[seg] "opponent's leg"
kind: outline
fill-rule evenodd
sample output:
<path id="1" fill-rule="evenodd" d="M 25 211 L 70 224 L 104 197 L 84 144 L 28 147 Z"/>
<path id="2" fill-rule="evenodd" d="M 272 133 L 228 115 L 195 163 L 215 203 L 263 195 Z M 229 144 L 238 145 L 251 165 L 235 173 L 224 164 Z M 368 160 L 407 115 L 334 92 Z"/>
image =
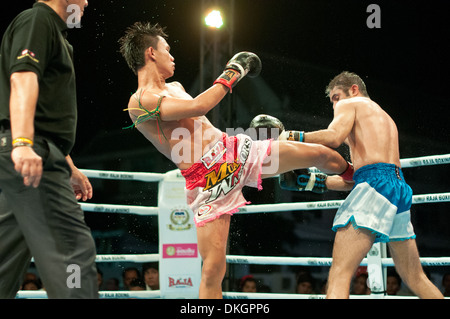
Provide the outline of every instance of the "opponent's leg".
<path id="1" fill-rule="evenodd" d="M 388 244 L 397 272 L 408 287 L 418 296 L 425 299 L 440 299 L 444 297 L 438 289 L 428 278 L 424 272 L 420 262 L 419 255 L 415 239 L 410 239 L 403 241 L 393 241 Z"/>
<path id="2" fill-rule="evenodd" d="M 362 260 L 365 257 L 372 246 L 375 238 L 375 235 L 369 230 L 362 228 L 355 229 L 350 222 L 348 225 L 342 228 L 338 229 L 335 238 L 332 257 L 332 265 L 330 269 L 328 281 L 327 298 L 331 299 L 333 298 L 340 299 L 349 298 L 349 293 L 352 277 L 356 271 Z"/>
<path id="3" fill-rule="evenodd" d="M 307 168 L 315 166 L 324 173 L 333 174 L 341 174 L 347 169 L 348 164 L 342 156 L 337 152 L 323 145 L 286 141 L 273 141 L 272 144 L 268 162 L 263 164 L 262 178 L 272 177 L 285 172 L 301 168 Z"/>
<path id="4" fill-rule="evenodd" d="M 203 261 L 200 287 L 199 294 L 199 298 L 204 299 L 222 299 L 222 283 L 226 270 L 226 251 L 231 215 L 225 214 L 212 221 L 207 223 L 203 226 L 197 228 L 197 235 L 199 252 Z"/>

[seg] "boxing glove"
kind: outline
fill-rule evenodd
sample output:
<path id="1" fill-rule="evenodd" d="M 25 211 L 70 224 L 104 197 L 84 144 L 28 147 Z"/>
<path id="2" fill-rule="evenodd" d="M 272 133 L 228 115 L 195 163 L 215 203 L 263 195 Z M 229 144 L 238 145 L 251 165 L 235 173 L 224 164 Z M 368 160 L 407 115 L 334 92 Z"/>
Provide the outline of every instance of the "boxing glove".
<path id="1" fill-rule="evenodd" d="M 345 181 L 353 181 L 354 168 L 352 163 L 348 162 L 347 161 L 348 165 L 347 168 L 343 173 L 339 174 L 344 180 Z"/>
<path id="2" fill-rule="evenodd" d="M 282 122 L 277 118 L 269 115 L 261 114 L 255 117 L 250 123 L 249 128 L 255 128 L 257 136 L 255 137 L 259 140 L 263 139 L 278 138 L 280 134 L 284 131 L 284 126 Z M 271 131 L 275 128 L 275 132 Z M 271 136 L 273 132 L 275 136 Z"/>
<path id="3" fill-rule="evenodd" d="M 258 76 L 261 71 L 262 67 L 261 61 L 257 55 L 253 53 L 249 52 L 240 52 L 233 56 L 228 62 L 223 72 L 214 82 L 214 84 L 219 83 L 229 88 L 231 93 L 234 86 L 245 76 L 254 77 Z"/>
<path id="4" fill-rule="evenodd" d="M 328 191 L 326 184 L 327 176 L 326 174 L 318 173 L 312 173 L 305 169 L 300 169 L 292 171 L 286 173 L 280 174 L 279 180 L 279 184 L 282 189 L 293 191 L 311 191 L 320 194 L 324 193 Z"/>

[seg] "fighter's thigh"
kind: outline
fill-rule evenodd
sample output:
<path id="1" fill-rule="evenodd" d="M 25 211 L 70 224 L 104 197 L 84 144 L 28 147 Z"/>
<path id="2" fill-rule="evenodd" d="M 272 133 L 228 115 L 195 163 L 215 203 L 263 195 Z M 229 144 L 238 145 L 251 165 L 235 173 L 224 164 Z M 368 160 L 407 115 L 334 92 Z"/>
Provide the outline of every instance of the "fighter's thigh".
<path id="1" fill-rule="evenodd" d="M 370 230 L 362 228 L 355 228 L 350 222 L 348 225 L 338 230 L 336 234 L 333 249 L 333 264 L 341 266 L 349 270 L 353 274 L 363 258 L 365 257 L 372 246 L 375 239 L 375 235 Z"/>

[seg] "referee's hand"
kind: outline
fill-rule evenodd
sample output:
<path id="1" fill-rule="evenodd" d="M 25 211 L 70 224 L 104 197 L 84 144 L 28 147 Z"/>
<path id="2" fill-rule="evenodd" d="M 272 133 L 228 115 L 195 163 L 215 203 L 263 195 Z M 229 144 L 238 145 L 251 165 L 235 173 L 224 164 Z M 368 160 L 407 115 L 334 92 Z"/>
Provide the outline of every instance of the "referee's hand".
<path id="1" fill-rule="evenodd" d="M 42 158 L 34 152 L 33 148 L 24 146 L 12 148 L 11 156 L 15 170 L 23 177 L 23 181 L 25 186 L 31 186 L 35 188 L 39 185 L 42 175 L 43 171 L 43 167 Z"/>

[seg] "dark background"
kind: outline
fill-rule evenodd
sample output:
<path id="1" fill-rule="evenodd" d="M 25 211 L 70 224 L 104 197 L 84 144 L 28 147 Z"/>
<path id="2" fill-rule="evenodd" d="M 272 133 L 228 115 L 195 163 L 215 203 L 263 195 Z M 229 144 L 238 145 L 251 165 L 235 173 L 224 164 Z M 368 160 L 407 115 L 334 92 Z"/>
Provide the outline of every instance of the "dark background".
<path id="1" fill-rule="evenodd" d="M 255 52 L 262 59 L 263 69 L 258 78 L 242 80 L 233 92 L 231 109 L 219 105 L 219 113 L 236 127 L 246 128 L 253 117 L 261 113 L 268 113 L 281 119 L 287 128 L 307 131 L 325 128 L 332 119 L 332 108 L 323 91 L 329 81 L 343 70 L 353 71 L 363 77 L 371 98 L 380 104 L 395 120 L 399 129 L 401 158 L 406 158 L 450 153 L 448 121 L 449 64 L 448 58 L 449 34 L 449 1 L 375 1 L 381 7 L 381 29 L 371 29 L 366 26 L 367 7 L 372 1 L 294 0 L 236 0 L 234 14 L 233 53 L 244 50 Z M 136 130 L 122 130 L 131 123 L 125 110 L 129 98 L 136 88 L 136 79 L 118 52 L 117 40 L 122 36 L 126 27 L 137 21 L 148 21 L 166 26 L 176 66 L 175 81 L 179 81 L 192 96 L 199 94 L 200 60 L 200 31 L 202 27 L 201 0 L 142 1 L 138 0 L 91 0 L 85 12 L 81 28 L 70 30 L 68 39 L 74 47 L 78 86 L 79 120 L 77 140 L 72 156 L 79 168 L 162 173 L 176 167 L 158 153 Z M 334 233 L 330 230 L 334 211 L 317 211 L 247 215 L 235 215 L 230 240 L 230 254 L 309 256 L 330 256 Z M 157 220 L 153 217 L 122 216 L 117 214 L 86 213 L 86 218 L 96 238 L 99 253 L 157 253 Z M 422 256 L 450 256 L 450 215 L 447 203 L 413 205 L 412 213 L 419 248 Z M 89 202 L 157 206 L 157 187 L 151 183 L 90 180 L 94 187 L 94 198 Z M 404 169 L 405 175 L 415 194 L 450 192 L 449 165 Z M 325 195 L 281 191 L 273 180 L 264 181 L 264 192 L 246 191 L 246 195 L 254 204 L 270 202 L 310 201 L 345 198 L 346 193 L 332 192 Z M 35 2 L 30 0 L 11 3 L 3 9 L 0 29 L 2 33 L 14 16 Z M 433 267 L 432 272 L 448 271 L 448 267 Z M 273 266 L 270 270 L 249 269 L 254 272 L 277 271 Z M 342 154 L 348 158 L 347 149 L 339 148 Z M 221 62 L 223 66 L 230 56 L 224 55 Z"/>

